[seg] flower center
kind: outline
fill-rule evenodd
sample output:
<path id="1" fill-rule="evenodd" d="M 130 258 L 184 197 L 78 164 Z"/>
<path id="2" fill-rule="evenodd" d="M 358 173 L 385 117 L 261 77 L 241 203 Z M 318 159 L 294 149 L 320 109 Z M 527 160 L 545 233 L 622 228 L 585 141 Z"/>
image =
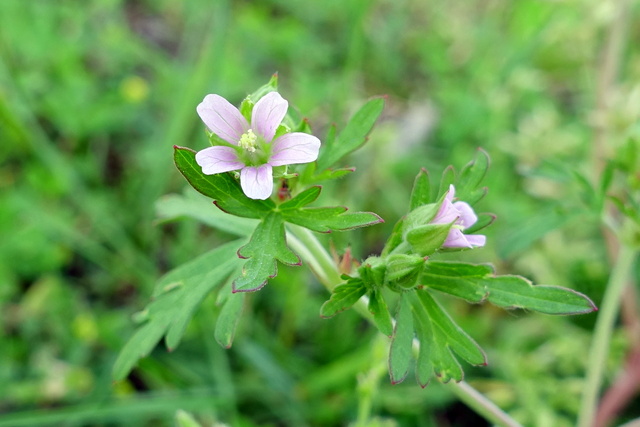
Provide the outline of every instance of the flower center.
<path id="1" fill-rule="evenodd" d="M 250 128 L 247 132 L 242 135 L 238 144 L 242 148 L 247 151 L 251 153 L 255 153 L 256 149 L 257 137 L 253 131 Z"/>

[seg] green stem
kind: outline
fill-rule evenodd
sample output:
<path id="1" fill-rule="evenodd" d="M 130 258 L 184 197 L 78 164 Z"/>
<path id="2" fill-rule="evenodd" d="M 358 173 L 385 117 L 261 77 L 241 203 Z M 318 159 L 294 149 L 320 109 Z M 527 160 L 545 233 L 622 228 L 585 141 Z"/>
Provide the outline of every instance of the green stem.
<path id="1" fill-rule="evenodd" d="M 319 280 L 330 292 L 343 281 L 333 259 L 311 231 L 301 227 L 287 224 L 289 232 L 287 238 L 290 246 L 302 259 L 308 265 Z M 459 383 L 452 382 L 448 384 L 457 397 L 480 415 L 489 421 L 504 427 L 521 427 L 521 425 L 487 398 L 467 383 L 463 381 Z M 367 320 L 372 321 L 372 317 L 367 308 L 362 298 L 354 307 Z M 418 343 L 414 338 L 413 346 L 417 349 Z"/>
<path id="2" fill-rule="evenodd" d="M 596 413 L 598 397 L 609 349 L 611 336 L 620 305 L 622 292 L 629 278 L 637 251 L 628 246 L 623 245 L 607 285 L 596 323 L 587 366 L 586 384 L 584 389 L 578 421 L 578 427 L 591 427 Z"/>
<path id="3" fill-rule="evenodd" d="M 477 413 L 482 416 L 487 420 L 497 425 L 505 427 L 522 427 L 521 424 L 514 420 L 491 401 L 467 383 L 464 380 L 458 383 L 454 382 L 448 383 L 458 398 Z"/>

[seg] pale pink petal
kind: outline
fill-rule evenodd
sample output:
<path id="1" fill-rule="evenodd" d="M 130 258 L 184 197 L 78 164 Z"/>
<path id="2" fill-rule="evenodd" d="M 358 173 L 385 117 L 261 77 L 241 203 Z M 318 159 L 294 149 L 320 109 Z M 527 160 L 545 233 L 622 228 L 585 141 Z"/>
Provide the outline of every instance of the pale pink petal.
<path id="1" fill-rule="evenodd" d="M 453 184 L 450 184 L 450 186 L 446 196 L 445 195 L 446 200 L 450 201 L 450 203 L 453 199 L 455 195 L 455 188 Z"/>
<path id="2" fill-rule="evenodd" d="M 251 122 L 252 130 L 258 135 L 262 136 L 266 142 L 272 142 L 276 131 L 286 114 L 288 107 L 288 102 L 281 97 L 279 93 L 275 92 L 270 92 L 261 98 L 255 105 L 252 112 L 252 118 Z"/>
<path id="3" fill-rule="evenodd" d="M 221 96 L 214 94 L 209 94 L 204 99 L 197 107 L 197 111 L 200 117 L 207 127 L 215 134 L 229 143 L 237 145 L 240 138 L 249 128 L 248 123 L 236 107 L 231 104 Z"/>
<path id="4" fill-rule="evenodd" d="M 476 247 L 482 247 L 485 245 L 486 241 L 486 236 L 482 235 L 465 235 L 466 239 L 471 246 Z"/>
<path id="5" fill-rule="evenodd" d="M 236 150 L 231 147 L 219 146 L 212 146 L 204 149 L 198 152 L 195 157 L 198 164 L 201 167 L 204 174 L 209 175 L 236 170 L 243 168 L 245 165 L 238 159 Z"/>
<path id="6" fill-rule="evenodd" d="M 438 212 L 431 222 L 431 223 L 436 224 L 448 224 L 458 220 L 460 214 L 453 206 L 449 199 L 445 198 Z"/>
<path id="7" fill-rule="evenodd" d="M 258 167 L 246 167 L 241 170 L 240 181 L 243 191 L 247 197 L 254 199 L 259 199 L 263 200 L 268 198 L 271 196 L 273 189 L 273 179 L 272 168 L 270 164 L 265 164 Z"/>
<path id="8" fill-rule="evenodd" d="M 449 233 L 444 243 L 443 242 L 443 247 L 448 248 L 462 248 L 471 247 L 467 240 L 465 235 L 457 228 L 452 228 Z"/>
<path id="9" fill-rule="evenodd" d="M 472 208 L 468 203 L 459 201 L 454 203 L 453 202 L 453 207 L 458 211 L 460 215 L 460 219 L 458 223 L 465 228 L 469 227 L 476 223 L 478 219 Z"/>
<path id="10" fill-rule="evenodd" d="M 272 166 L 279 166 L 291 164 L 299 164 L 312 162 L 317 160 L 320 146 L 320 140 L 315 136 L 304 133 L 289 133 L 281 136 L 273 142 L 272 154 L 269 161 Z"/>

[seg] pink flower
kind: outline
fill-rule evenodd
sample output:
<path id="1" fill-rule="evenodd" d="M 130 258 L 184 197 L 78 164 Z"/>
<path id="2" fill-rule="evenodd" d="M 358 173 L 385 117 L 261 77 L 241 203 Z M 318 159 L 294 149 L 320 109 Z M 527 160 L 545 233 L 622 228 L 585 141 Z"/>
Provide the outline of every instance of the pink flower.
<path id="1" fill-rule="evenodd" d="M 444 248 L 466 248 L 481 247 L 485 245 L 486 240 L 486 236 L 482 235 L 468 235 L 463 233 L 463 230 L 471 226 L 476 223 L 478 218 L 469 204 L 465 202 L 459 201 L 452 203 L 455 193 L 455 187 L 451 185 L 440 208 L 431 223 L 436 224 L 447 224 L 454 223 L 443 245 Z"/>
<path id="2" fill-rule="evenodd" d="M 288 104 L 277 92 L 270 92 L 259 100 L 254 106 L 250 125 L 238 109 L 221 96 L 213 94 L 207 95 L 197 108 L 198 114 L 209 130 L 229 144 L 204 148 L 196 154 L 196 160 L 203 173 L 209 175 L 237 170 L 240 170 L 240 185 L 248 198 L 265 200 L 271 196 L 273 189 L 273 167 L 294 164 L 310 163 L 316 160 L 319 152 L 320 142 L 315 136 L 304 133 L 288 133 L 275 137 L 276 132 L 287 112 Z"/>

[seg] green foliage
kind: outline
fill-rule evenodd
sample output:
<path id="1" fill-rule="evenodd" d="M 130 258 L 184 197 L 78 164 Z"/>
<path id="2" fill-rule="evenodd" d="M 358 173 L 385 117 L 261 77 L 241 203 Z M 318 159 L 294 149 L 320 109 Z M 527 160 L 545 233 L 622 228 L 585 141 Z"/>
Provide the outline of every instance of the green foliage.
<path id="1" fill-rule="evenodd" d="M 234 291 L 255 291 L 264 286 L 269 278 L 275 277 L 277 273 L 277 261 L 287 265 L 301 265 L 300 258 L 286 246 L 284 223 L 281 215 L 276 212 L 270 212 L 258 226 L 254 232 L 249 243 L 238 250 L 238 256 L 249 260 L 244 266 L 240 277 L 236 278 L 233 283 Z"/>
<path id="2" fill-rule="evenodd" d="M 325 141 L 325 146 L 318 159 L 318 169 L 322 171 L 331 167 L 345 156 L 354 151 L 364 144 L 368 135 L 384 107 L 384 98 L 376 98 L 368 102 L 357 111 L 344 129 L 339 133 L 335 139 L 331 138 Z"/>
<path id="3" fill-rule="evenodd" d="M 125 378 L 139 358 L 146 356 L 154 349 L 161 337 L 166 335 L 166 347 L 173 350 L 180 341 L 191 318 L 206 296 L 214 289 L 221 286 L 239 267 L 239 260 L 233 256 L 238 242 L 231 242 L 217 248 L 169 272 L 158 281 L 154 293 L 154 299 L 138 318 L 145 322 L 129 340 L 120 353 L 113 368 L 113 376 L 117 381 Z M 232 336 L 231 327 L 225 326 L 224 337 Z"/>
<path id="4" fill-rule="evenodd" d="M 453 380 L 458 382 L 463 379 L 463 370 L 457 359 L 456 355 L 473 365 L 487 365 L 487 360 L 483 351 L 470 336 L 459 327 L 429 292 L 434 290 L 449 294 L 473 303 L 488 301 L 495 305 L 506 308 L 520 308 L 548 314 L 583 314 L 595 311 L 596 307 L 588 297 L 571 289 L 554 286 L 535 286 L 525 278 L 513 275 L 496 276 L 492 266 L 431 260 L 431 256 L 437 256 L 451 229 L 453 224 L 431 224 L 443 204 L 450 185 L 460 186 L 462 194 L 467 194 L 476 202 L 486 194 L 480 186 L 489 166 L 488 154 L 480 150 L 476 159 L 464 167 L 457 180 L 453 167 L 446 168 L 441 180 L 438 200 L 431 199 L 427 171 L 421 170 L 415 180 L 409 205 L 411 211 L 396 224 L 380 257 L 370 257 L 358 269 L 355 277 L 343 276 L 346 282 L 336 287 L 330 299 L 322 307 L 321 314 L 327 318 L 354 305 L 361 296 L 366 294 L 374 303 L 372 312 L 377 313 L 374 322 L 383 334 L 389 335 L 390 323 L 382 289 L 387 289 L 400 296 L 390 300 L 398 306 L 389 353 L 389 371 L 392 383 L 402 382 L 408 373 L 414 353 L 414 338 L 416 343 L 416 377 L 419 384 L 425 388 L 434 374 L 443 383 Z M 489 221 L 485 220 L 482 225 L 488 225 Z"/>
<path id="5" fill-rule="evenodd" d="M 465 2 L 303 0 L 247 2 L 193 0 L 179 3 L 167 0 L 130 2 L 105 0 L 38 2 L 2 0 L 0 15 L 0 249 L 1 366 L 2 426 L 66 425 L 173 426 L 177 409 L 188 411 L 204 425 L 310 425 L 383 424 L 375 414 L 385 414 L 388 424 L 433 425 L 444 422 L 475 425 L 483 422 L 456 402 L 450 388 L 435 382 L 418 394 L 412 384 L 391 385 L 376 372 L 371 330 L 351 311 L 324 321 L 316 313 L 326 297 L 304 269 L 281 268 L 264 293 L 238 295 L 252 316 L 243 315 L 237 342 L 228 352 L 216 344 L 213 329 L 221 325 L 215 298 L 207 298 L 192 319 L 179 347 L 169 355 L 157 348 L 127 379 L 114 383 L 108 374 L 119 351 L 135 330 L 130 314 L 146 306 L 159 276 L 238 236 L 248 238 L 260 220 L 227 215 L 191 189 L 170 162 L 172 144 L 204 149 L 208 141 L 194 109 L 205 93 L 220 93 L 236 104 L 277 69 L 282 77 L 281 93 L 309 119 L 296 116 L 291 129 L 306 122 L 318 130 L 342 129 L 345 119 L 373 94 L 387 94 L 384 116 L 367 146 L 348 157 L 357 172 L 301 169 L 295 194 L 327 176 L 342 174 L 341 180 L 326 180 L 318 206 L 345 205 L 378 212 L 388 223 L 351 233 L 322 235 L 341 255 L 349 246 L 355 260 L 378 252 L 405 209 L 415 172 L 425 167 L 435 172 L 445 164 L 464 165 L 479 145 L 492 155 L 492 170 L 484 181 L 491 191 L 476 208 L 496 213 L 499 220 L 489 229 L 487 249 L 433 256 L 433 261 L 493 262 L 503 273 L 527 275 L 537 283 L 560 283 L 600 300 L 611 267 L 600 232 L 603 207 L 637 214 L 638 164 L 637 31 L 628 31 L 605 114 L 594 112 L 599 58 L 609 23 L 619 25 L 610 3 L 521 1 Z M 493 356 L 488 369 L 466 371 L 465 378 L 525 425 L 574 426 L 594 314 L 574 318 L 489 310 L 432 292 L 435 299 Z M 630 337 L 619 323 L 605 371 L 612 380 L 622 371 Z M 609 136 L 602 153 L 593 148 L 594 123 Z M 615 165 L 612 180 L 599 179 L 599 163 L 607 159 Z M 640 416 L 637 408 L 629 407 L 612 425 Z M 634 22 L 639 14 L 637 3 L 622 18 Z M 589 185 L 581 185 L 570 171 L 577 169 Z M 360 392 L 363 374 L 370 387 Z"/>

